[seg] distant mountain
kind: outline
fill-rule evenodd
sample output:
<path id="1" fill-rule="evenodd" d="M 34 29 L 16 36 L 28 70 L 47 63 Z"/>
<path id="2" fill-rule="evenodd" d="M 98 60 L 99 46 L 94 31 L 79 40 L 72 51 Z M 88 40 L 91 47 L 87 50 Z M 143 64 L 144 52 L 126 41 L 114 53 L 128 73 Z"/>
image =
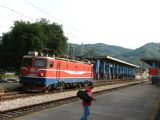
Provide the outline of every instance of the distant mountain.
<path id="1" fill-rule="evenodd" d="M 96 43 L 98 44 L 83 44 L 85 45 L 71 44 L 73 47 L 74 45 L 74 52 L 76 56 L 77 56 L 81 55 L 81 49 L 83 46 L 83 50 L 82 55 L 92 56 L 98 56 L 107 55 L 115 57 L 118 56 L 122 55 L 123 53 L 127 53 L 133 51 L 130 49 L 124 48 L 119 46 L 109 45 L 101 43 Z M 69 51 L 69 46 L 68 49 L 67 51 Z M 70 46 L 70 44 L 68 45 Z"/>
<path id="2" fill-rule="evenodd" d="M 123 54 L 124 57 L 129 59 L 127 61 L 135 64 L 142 65 L 141 61 L 140 63 L 140 58 L 146 57 L 149 58 L 160 58 L 160 52 L 159 48 L 160 50 L 159 46 L 160 47 L 158 43 L 155 43 L 151 42 L 153 43 L 148 43 L 143 46 L 140 47 L 128 53 Z"/>
<path id="3" fill-rule="evenodd" d="M 149 43 L 139 48 L 135 49 L 135 50 L 130 52 L 126 54 L 127 56 L 142 57 L 150 57 L 154 58 L 155 57 L 159 57 L 160 55 L 159 47 L 160 47 L 158 43 Z"/>
<path id="4" fill-rule="evenodd" d="M 140 58 L 145 57 L 155 58 L 156 57 L 160 57 L 159 44 L 157 43 L 149 43 L 134 50 L 125 48 L 119 46 L 109 45 L 101 43 L 96 43 L 98 44 L 84 44 L 83 46 L 83 50 L 82 55 L 85 56 L 102 56 L 107 55 L 123 60 L 128 62 L 131 63 L 141 66 L 142 65 L 142 61 L 141 63 Z M 81 55 L 81 51 L 82 45 L 75 44 L 71 44 L 72 45 L 74 50 L 74 54 L 75 56 L 79 56 Z M 70 48 L 69 46 L 66 53 L 69 54 Z M 70 46 L 70 44 L 68 45 Z"/>

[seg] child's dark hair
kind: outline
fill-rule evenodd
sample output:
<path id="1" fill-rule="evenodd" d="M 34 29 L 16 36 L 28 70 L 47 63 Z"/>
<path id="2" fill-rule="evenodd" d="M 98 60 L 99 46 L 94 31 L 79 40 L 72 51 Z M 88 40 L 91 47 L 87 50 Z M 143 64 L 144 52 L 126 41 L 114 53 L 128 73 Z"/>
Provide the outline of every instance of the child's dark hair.
<path id="1" fill-rule="evenodd" d="M 88 86 L 93 86 L 93 84 L 90 80 L 88 83 Z"/>

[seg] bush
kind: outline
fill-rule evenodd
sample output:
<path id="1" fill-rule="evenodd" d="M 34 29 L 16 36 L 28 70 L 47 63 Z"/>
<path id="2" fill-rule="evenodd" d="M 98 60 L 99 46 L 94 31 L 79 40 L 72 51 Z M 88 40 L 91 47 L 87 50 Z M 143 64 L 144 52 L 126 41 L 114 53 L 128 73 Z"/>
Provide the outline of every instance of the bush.
<path id="1" fill-rule="evenodd" d="M 6 72 L 4 70 L 0 69 L 0 76 L 4 74 Z"/>

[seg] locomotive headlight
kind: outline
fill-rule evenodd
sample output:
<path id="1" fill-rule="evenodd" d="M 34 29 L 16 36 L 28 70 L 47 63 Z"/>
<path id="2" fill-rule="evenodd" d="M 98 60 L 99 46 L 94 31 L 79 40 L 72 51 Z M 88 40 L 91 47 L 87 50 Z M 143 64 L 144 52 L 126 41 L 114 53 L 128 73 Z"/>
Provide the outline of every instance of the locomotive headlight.
<path id="1" fill-rule="evenodd" d="M 43 77 L 44 75 L 44 73 L 40 73 L 40 76 Z"/>

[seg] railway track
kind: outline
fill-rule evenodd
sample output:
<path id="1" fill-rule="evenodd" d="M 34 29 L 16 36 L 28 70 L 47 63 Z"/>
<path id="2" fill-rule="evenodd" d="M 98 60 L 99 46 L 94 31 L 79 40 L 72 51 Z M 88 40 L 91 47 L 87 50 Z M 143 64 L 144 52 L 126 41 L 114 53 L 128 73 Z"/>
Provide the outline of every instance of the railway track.
<path id="1" fill-rule="evenodd" d="M 77 88 L 72 89 L 74 88 L 69 88 L 71 89 L 66 89 L 62 91 L 60 90 L 53 90 L 47 93 L 39 93 L 27 92 L 27 93 L 22 91 L 12 92 L 5 93 L 1 95 L 0 100 L 2 101 L 14 99 L 20 98 L 33 96 L 40 95 L 49 94 L 53 94 L 59 92 L 72 91 L 70 90 L 79 89 Z M 111 81 L 107 80 L 94 80 L 93 83 L 95 87 L 106 85 L 109 85 L 121 83 L 130 81 L 132 80 L 109 80 Z"/>
<path id="2" fill-rule="evenodd" d="M 57 94 L 57 95 L 61 94 L 63 95 L 60 96 L 64 96 L 57 99 L 52 99 L 54 100 L 44 102 L 31 105 L 19 107 L 13 109 L 1 111 L 0 115 L 0 119 L 3 120 L 9 119 L 15 117 L 26 114 L 30 113 L 34 111 L 38 111 L 49 107 L 53 107 L 59 105 L 68 103 L 73 102 L 78 100 L 78 99 L 75 94 L 76 93 L 75 89 L 73 92 L 75 93 L 70 93 L 73 91 L 69 92 L 65 92 L 68 93 L 68 95 L 66 95 L 70 97 L 64 97 L 66 96 L 62 94 L 64 93 L 62 92 Z M 107 90 L 112 90 L 123 87 L 127 86 L 141 83 L 141 81 L 135 81 L 135 80 L 131 82 L 124 82 L 116 85 L 116 88 L 113 84 L 108 86 L 108 87 L 105 85 L 101 86 L 100 84 L 100 86 L 96 86 L 95 89 L 94 94 L 96 94 L 97 95 L 102 93 Z M 72 95 L 69 96 L 69 94 L 74 94 Z M 51 97 L 53 97 L 52 95 Z M 55 96 L 57 97 L 59 96 Z M 46 97 L 45 99 L 47 99 Z M 118 84 L 118 81 L 117 82 Z"/>

